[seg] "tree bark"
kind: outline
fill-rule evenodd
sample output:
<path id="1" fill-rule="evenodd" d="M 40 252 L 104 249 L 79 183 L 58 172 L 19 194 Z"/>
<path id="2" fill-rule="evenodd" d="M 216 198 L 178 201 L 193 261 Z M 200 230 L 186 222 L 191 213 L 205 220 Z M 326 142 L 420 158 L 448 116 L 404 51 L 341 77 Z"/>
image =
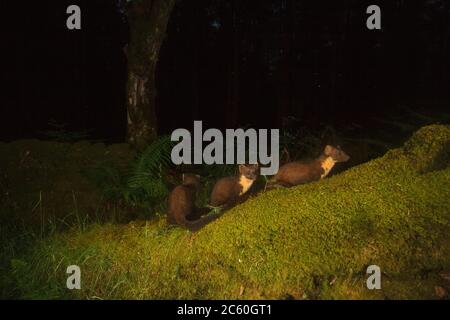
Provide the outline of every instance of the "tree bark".
<path id="1" fill-rule="evenodd" d="M 161 46 L 165 37 L 169 19 L 176 0 L 136 0 L 132 2 L 128 11 L 128 18 L 130 26 L 130 40 L 127 51 L 128 59 L 127 109 L 127 138 L 128 142 L 138 149 L 142 149 L 154 140 L 157 136 L 157 123 L 155 106 L 156 96 L 155 74 Z"/>

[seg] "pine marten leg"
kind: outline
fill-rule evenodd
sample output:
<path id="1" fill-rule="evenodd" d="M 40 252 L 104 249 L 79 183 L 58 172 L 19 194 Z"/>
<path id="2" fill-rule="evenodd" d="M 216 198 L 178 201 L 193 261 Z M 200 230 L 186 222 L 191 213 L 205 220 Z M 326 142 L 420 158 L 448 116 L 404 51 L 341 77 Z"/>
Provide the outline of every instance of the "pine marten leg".
<path id="1" fill-rule="evenodd" d="M 186 217 L 188 219 L 186 220 L 194 221 L 199 219 L 203 216 L 209 213 L 210 210 L 207 208 L 196 208 L 198 207 L 194 208 L 193 212 Z"/>
<path id="2" fill-rule="evenodd" d="M 251 194 L 249 193 L 245 193 L 247 194 L 242 195 L 236 200 L 235 205 L 238 205 L 243 203 L 247 201 L 251 196 Z"/>
<path id="3" fill-rule="evenodd" d="M 266 184 L 265 191 L 267 191 L 272 190 L 280 188 L 289 188 L 293 186 L 292 184 L 286 182 L 280 181 L 270 181 Z"/>
<path id="4" fill-rule="evenodd" d="M 289 188 L 293 187 L 293 185 L 287 182 L 282 181 L 278 181 L 276 184 L 278 187 Z"/>

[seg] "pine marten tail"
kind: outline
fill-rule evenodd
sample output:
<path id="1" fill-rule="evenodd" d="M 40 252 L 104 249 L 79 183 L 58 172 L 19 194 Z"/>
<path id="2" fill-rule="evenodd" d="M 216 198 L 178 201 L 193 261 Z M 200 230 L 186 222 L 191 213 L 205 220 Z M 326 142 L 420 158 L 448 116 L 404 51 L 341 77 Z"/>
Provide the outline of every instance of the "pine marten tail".
<path id="1" fill-rule="evenodd" d="M 204 216 L 196 220 L 191 221 L 186 219 L 183 223 L 186 228 L 192 232 L 194 232 L 198 231 L 208 224 L 219 218 L 222 214 L 223 213 L 216 213 L 205 216 Z"/>

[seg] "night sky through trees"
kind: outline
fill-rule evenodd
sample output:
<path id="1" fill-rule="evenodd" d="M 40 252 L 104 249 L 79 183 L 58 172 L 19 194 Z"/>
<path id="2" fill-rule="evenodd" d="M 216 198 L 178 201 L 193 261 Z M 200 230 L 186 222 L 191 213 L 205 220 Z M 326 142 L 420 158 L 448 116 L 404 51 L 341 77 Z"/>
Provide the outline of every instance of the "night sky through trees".
<path id="1" fill-rule="evenodd" d="M 191 127 L 194 120 L 203 120 L 206 127 L 229 128 L 239 127 L 284 128 L 294 117 L 304 126 L 315 128 L 325 125 L 339 127 L 353 123 L 369 128 L 375 125 L 372 120 L 400 112 L 398 108 L 406 105 L 446 111 L 449 103 L 450 67 L 449 37 L 450 31 L 450 4 L 446 1 L 435 0 L 411 1 L 376 1 L 382 11 L 382 31 L 366 29 L 366 10 L 371 1 L 300 1 L 288 0 L 236 1 L 200 0 L 179 2 L 172 13 L 165 42 L 162 47 L 156 76 L 158 128 L 160 133 L 168 133 L 179 127 Z M 108 141 L 123 141 L 126 133 L 126 106 L 127 58 L 125 54 L 129 31 L 125 15 L 120 11 L 121 1 L 77 1 L 82 9 L 82 31 L 69 31 L 66 27 L 66 9 L 71 1 L 46 1 L 8 9 L 9 17 L 6 21 L 13 32 L 6 32 L 2 75 L 4 85 L 1 115 L 1 139 L 6 140 L 35 137 L 44 138 L 46 131 L 62 127 L 69 131 L 86 132 L 90 138 Z"/>

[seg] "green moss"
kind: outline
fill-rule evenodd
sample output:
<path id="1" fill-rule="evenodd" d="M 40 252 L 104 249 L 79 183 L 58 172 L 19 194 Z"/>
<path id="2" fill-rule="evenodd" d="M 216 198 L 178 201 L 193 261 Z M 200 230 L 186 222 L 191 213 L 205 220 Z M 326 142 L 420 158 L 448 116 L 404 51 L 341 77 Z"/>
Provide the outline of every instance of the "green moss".
<path id="1" fill-rule="evenodd" d="M 23 298 L 53 298 L 196 299 L 200 298 L 249 299 L 295 298 L 300 299 L 381 299 L 436 298 L 435 286 L 449 287 L 439 274 L 450 271 L 450 179 L 449 157 L 450 126 L 436 125 L 421 129 L 401 148 L 389 151 L 385 156 L 322 181 L 289 189 L 278 189 L 260 195 L 226 213 L 223 217 L 194 234 L 181 229 L 168 227 L 163 219 L 146 222 L 136 222 L 126 225 L 95 225 L 85 232 L 76 230 L 56 235 L 34 246 L 30 252 L 15 262 L 13 276 Z M 65 289 L 65 268 L 74 263 L 82 268 L 82 290 L 75 292 Z M 380 266 L 383 273 L 382 290 L 369 291 L 366 287 L 366 267 L 373 264 Z"/>

